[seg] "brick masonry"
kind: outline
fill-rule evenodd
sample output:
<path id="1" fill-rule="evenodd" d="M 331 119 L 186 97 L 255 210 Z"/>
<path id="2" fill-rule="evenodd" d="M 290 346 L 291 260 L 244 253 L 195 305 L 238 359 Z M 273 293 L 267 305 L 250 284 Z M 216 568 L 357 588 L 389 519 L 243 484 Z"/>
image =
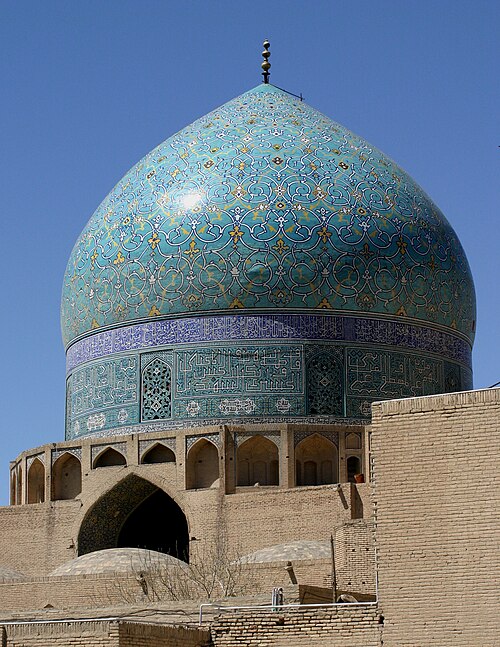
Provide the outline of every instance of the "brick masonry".
<path id="1" fill-rule="evenodd" d="M 384 647 L 444 647 L 499 646 L 500 618 L 498 612 L 498 576 L 500 564 L 498 511 L 500 502 L 500 478 L 498 444 L 500 425 L 500 389 L 485 390 L 378 403 L 373 408 L 372 443 L 374 494 L 380 608 L 384 618 Z"/>
<path id="2" fill-rule="evenodd" d="M 264 647 L 380 647 L 380 627 L 379 616 L 375 605 L 343 605 L 335 608 L 284 610 L 274 613 L 258 611 L 241 611 L 232 614 L 227 612 L 218 617 L 212 627 L 212 637 L 215 647 Z"/>
<path id="3" fill-rule="evenodd" d="M 127 622 L 116 620 L 95 620 L 88 622 L 80 620 L 72 621 L 7 625 L 0 628 L 0 635 L 2 639 L 2 647 L 161 647 L 208 647 L 211 643 L 209 630 L 204 628 L 190 628 L 186 627 Z"/>

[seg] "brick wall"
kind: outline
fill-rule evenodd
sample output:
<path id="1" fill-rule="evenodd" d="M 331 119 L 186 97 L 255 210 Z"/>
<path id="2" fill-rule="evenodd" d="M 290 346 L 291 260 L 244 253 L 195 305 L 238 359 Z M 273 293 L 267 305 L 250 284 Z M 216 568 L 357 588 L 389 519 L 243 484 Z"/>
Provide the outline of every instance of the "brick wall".
<path id="1" fill-rule="evenodd" d="M 372 444 L 380 609 L 385 618 L 384 647 L 422 646 L 427 647 L 493 647 L 499 644 L 500 618 L 498 611 L 498 574 L 500 565 L 498 511 L 500 500 L 500 477 L 498 443 L 500 427 L 500 389 L 494 389 L 378 403 L 373 406 Z"/>
<path id="2" fill-rule="evenodd" d="M 215 647 L 235 647 L 239 645 L 246 647 L 327 647 L 380 647 L 380 630 L 379 617 L 375 606 L 342 605 L 334 608 L 284 610 L 274 613 L 252 610 L 221 614 L 212 625 L 212 637 Z"/>
<path id="3" fill-rule="evenodd" d="M 135 622 L 98 620 L 87 622 L 79 620 L 74 621 L 7 625 L 0 628 L 0 634 L 3 647 L 69 647 L 134 647 L 201 647 L 208 647 L 210 643 L 210 634 L 207 629 L 155 625 Z"/>

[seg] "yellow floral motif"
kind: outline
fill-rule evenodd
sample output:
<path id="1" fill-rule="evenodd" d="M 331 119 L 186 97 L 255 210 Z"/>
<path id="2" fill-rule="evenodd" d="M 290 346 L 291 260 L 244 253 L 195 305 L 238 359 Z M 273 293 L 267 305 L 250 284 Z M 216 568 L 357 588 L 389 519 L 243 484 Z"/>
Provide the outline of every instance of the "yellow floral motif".
<path id="1" fill-rule="evenodd" d="M 116 258 L 114 259 L 113 264 L 117 265 L 123 263 L 125 260 L 125 258 L 120 251 L 117 254 Z"/>
<path id="2" fill-rule="evenodd" d="M 407 313 L 403 305 L 402 304 L 398 310 L 397 309 L 396 315 L 399 316 L 407 316 Z"/>
<path id="3" fill-rule="evenodd" d="M 407 243 L 400 237 L 397 243 L 397 245 L 402 256 L 403 255 L 406 253 L 407 246 Z"/>
<path id="4" fill-rule="evenodd" d="M 99 328 L 99 325 L 96 319 L 94 318 L 93 317 L 91 324 L 91 328 L 94 329 Z"/>
<path id="5" fill-rule="evenodd" d="M 213 160 L 209 159 L 204 163 L 204 167 L 208 169 L 214 164 Z"/>
<path id="6" fill-rule="evenodd" d="M 156 173 L 155 169 L 153 169 L 147 173 L 146 177 L 148 180 L 154 177 L 155 173 Z"/>
<path id="7" fill-rule="evenodd" d="M 317 232 L 319 236 L 323 243 L 327 243 L 332 234 L 328 230 L 327 228 L 324 224 L 321 230 Z"/>
<path id="8" fill-rule="evenodd" d="M 154 232 L 150 239 L 148 239 L 148 243 L 150 244 L 152 249 L 155 250 L 158 245 L 160 242 L 160 237 L 159 237 L 157 232 Z"/>
<path id="9" fill-rule="evenodd" d="M 317 307 L 320 309 L 332 309 L 332 307 L 328 300 L 327 301 L 326 296 L 319 304 Z"/>
<path id="10" fill-rule="evenodd" d="M 287 250 L 289 249 L 289 246 L 285 243 L 281 237 L 277 239 L 277 243 L 272 247 L 281 255 Z"/>
<path id="11" fill-rule="evenodd" d="M 361 252 L 361 254 L 365 259 L 369 259 L 373 254 L 373 253 L 370 249 L 368 243 L 365 243 Z"/>
<path id="12" fill-rule="evenodd" d="M 313 196 L 314 194 L 316 198 L 321 199 L 325 198 L 326 196 L 326 194 L 320 186 L 317 186 L 313 191 Z"/>
<path id="13" fill-rule="evenodd" d="M 91 269 L 94 269 L 95 265 L 95 261 L 97 260 L 98 256 L 97 250 L 95 250 L 91 257 Z"/>
<path id="14" fill-rule="evenodd" d="M 233 240 L 234 245 L 236 245 L 243 236 L 244 235 L 242 231 L 240 230 L 239 225 L 235 225 L 233 230 L 229 232 L 230 236 L 234 239 Z"/>
<path id="15" fill-rule="evenodd" d="M 244 307 L 240 300 L 236 297 L 235 297 L 229 307 L 232 309 L 240 308 L 244 308 Z"/>
<path id="16" fill-rule="evenodd" d="M 238 198 L 242 198 L 245 194 L 246 193 L 244 189 L 241 185 L 237 185 L 233 191 L 231 191 L 232 195 L 233 195 Z"/>
<path id="17" fill-rule="evenodd" d="M 149 316 L 157 316 L 161 314 L 160 310 L 154 305 L 153 305 L 150 310 L 149 312 Z"/>
<path id="18" fill-rule="evenodd" d="M 196 248 L 196 243 L 194 239 L 194 238 L 190 241 L 189 245 L 189 249 L 184 251 L 184 254 L 188 255 L 190 257 L 191 261 L 193 260 L 194 256 L 200 252 L 200 250 Z"/>

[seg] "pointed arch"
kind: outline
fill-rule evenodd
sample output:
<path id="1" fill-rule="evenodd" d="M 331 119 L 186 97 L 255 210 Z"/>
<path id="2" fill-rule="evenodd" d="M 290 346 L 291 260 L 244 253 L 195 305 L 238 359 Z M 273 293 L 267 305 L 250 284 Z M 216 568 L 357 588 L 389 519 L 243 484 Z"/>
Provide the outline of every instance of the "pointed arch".
<path id="1" fill-rule="evenodd" d="M 255 435 L 245 440 L 237 449 L 237 482 L 238 486 L 248 486 L 257 484 L 265 486 L 268 485 L 279 485 L 279 456 L 278 449 L 275 443 L 261 435 Z"/>
<path id="2" fill-rule="evenodd" d="M 217 487 L 219 480 L 219 453 L 217 447 L 210 441 L 204 438 L 195 442 L 188 452 L 186 463 L 186 489 L 195 489 Z"/>
<path id="3" fill-rule="evenodd" d="M 361 473 L 361 460 L 359 456 L 352 455 L 347 457 L 346 466 L 347 464 L 347 474 L 348 482 L 355 482 L 355 475 Z"/>
<path id="4" fill-rule="evenodd" d="M 144 548 L 166 553 L 187 561 L 189 550 L 189 536 L 187 518 L 178 504 L 164 490 L 153 483 L 135 474 L 130 474 L 115 485 L 98 499 L 86 513 L 78 532 L 78 556 L 106 548 L 129 547 Z"/>
<path id="5" fill-rule="evenodd" d="M 143 368 L 141 375 L 141 420 L 149 420 L 166 419 L 171 418 L 171 370 L 168 364 L 160 358 L 155 358 Z"/>
<path id="6" fill-rule="evenodd" d="M 337 448 L 333 442 L 321 435 L 317 434 L 312 434 L 301 441 L 297 446 L 295 451 L 296 465 L 296 485 L 320 485 L 338 483 L 338 452 Z"/>
<path id="7" fill-rule="evenodd" d="M 81 492 L 82 481 L 81 466 L 80 460 L 71 453 L 67 452 L 58 457 L 52 468 L 52 496 L 53 500 L 66 500 L 76 498 Z"/>
<path id="8" fill-rule="evenodd" d="M 175 462 L 176 458 L 174 452 L 169 448 L 162 444 L 163 443 L 158 442 L 148 449 L 143 455 L 141 459 L 141 464 L 147 464 L 162 463 Z"/>
<path id="9" fill-rule="evenodd" d="M 356 433 L 347 433 L 346 436 L 345 441 L 345 445 L 346 449 L 361 449 L 361 441 L 360 436 Z"/>
<path id="10" fill-rule="evenodd" d="M 23 472 L 21 465 L 19 465 L 17 473 L 16 494 L 16 501 L 17 505 L 21 505 L 23 501 L 23 490 L 22 483 L 23 485 L 23 480 L 22 476 Z"/>
<path id="11" fill-rule="evenodd" d="M 42 462 L 37 458 L 35 458 L 32 463 L 28 471 L 27 482 L 27 504 L 40 503 L 45 502 L 45 468 Z"/>
<path id="12" fill-rule="evenodd" d="M 15 470 L 12 470 L 11 474 L 10 485 L 10 505 L 16 505 L 16 475 Z"/>
<path id="13" fill-rule="evenodd" d="M 111 447 L 108 447 L 101 452 L 93 461 L 93 468 L 107 467 L 116 466 L 126 466 L 126 460 L 122 453 Z"/>

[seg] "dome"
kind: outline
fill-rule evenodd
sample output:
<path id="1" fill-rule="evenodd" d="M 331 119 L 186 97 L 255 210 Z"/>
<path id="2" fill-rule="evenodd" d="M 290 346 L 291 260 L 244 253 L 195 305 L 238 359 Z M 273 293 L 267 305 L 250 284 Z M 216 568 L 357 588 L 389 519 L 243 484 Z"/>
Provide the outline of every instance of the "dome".
<path id="1" fill-rule="evenodd" d="M 441 212 L 406 173 L 372 146 L 291 95 L 265 83 L 231 101 L 167 139 L 130 170 L 99 206 L 75 244 L 65 275 L 62 304 L 62 326 L 65 345 L 92 331 L 157 318 L 238 311 L 247 312 L 307 311 L 322 309 L 406 317 L 442 325 L 473 336 L 474 294 L 469 267 L 458 238 Z"/>
<path id="2" fill-rule="evenodd" d="M 76 558 L 63 564 L 50 573 L 51 576 L 68 576 L 113 573 L 123 573 L 121 574 L 155 571 L 159 569 L 175 567 L 185 568 L 187 564 L 169 555 L 155 551 L 136 548 L 115 548 L 96 551 Z"/>
<path id="3" fill-rule="evenodd" d="M 471 388 L 471 351 L 475 322 L 474 288 L 466 256 L 451 225 L 422 189 L 398 166 L 375 148 L 289 93 L 265 83 L 241 95 L 167 139 L 131 169 L 99 206 L 76 242 L 65 273 L 62 300 L 62 332 L 67 351 L 68 389 L 67 438 L 117 428 L 139 431 L 138 424 L 167 419 L 171 427 L 182 423 L 211 424 L 235 415 L 269 420 L 301 420 L 366 419 L 372 401 Z"/>

